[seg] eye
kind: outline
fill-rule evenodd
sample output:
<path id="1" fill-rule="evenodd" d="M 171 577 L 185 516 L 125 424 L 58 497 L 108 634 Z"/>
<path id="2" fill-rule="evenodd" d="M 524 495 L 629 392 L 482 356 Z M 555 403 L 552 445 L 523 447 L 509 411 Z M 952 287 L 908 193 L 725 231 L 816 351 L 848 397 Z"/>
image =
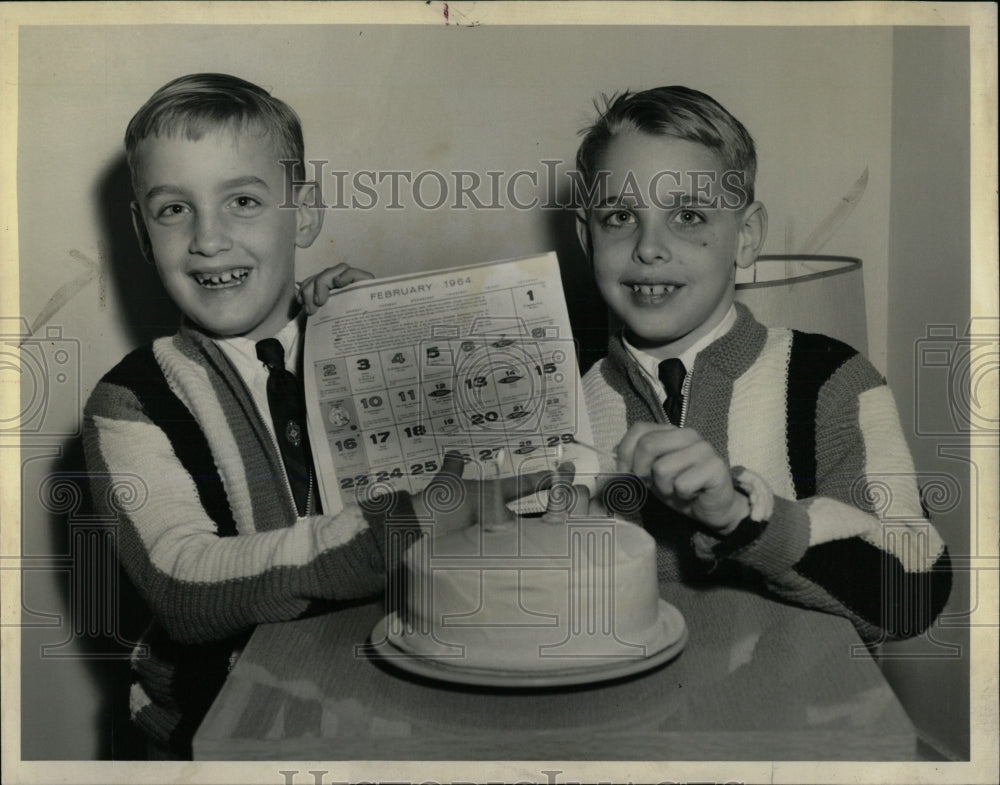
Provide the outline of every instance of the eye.
<path id="1" fill-rule="evenodd" d="M 175 222 L 180 217 L 188 213 L 189 209 L 187 205 L 180 203 L 169 203 L 164 205 L 156 211 L 155 216 L 157 220 L 167 223 Z"/>
<path id="2" fill-rule="evenodd" d="M 617 228 L 626 226 L 635 222 L 635 217 L 629 210 L 615 210 L 602 217 L 601 222 L 602 226 L 609 228 Z"/>
<path id="3" fill-rule="evenodd" d="M 262 203 L 257 199 L 248 195 L 241 195 L 232 199 L 230 206 L 236 213 L 246 215 L 256 214 L 262 206 Z"/>
<path id="4" fill-rule="evenodd" d="M 674 214 L 672 221 L 683 226 L 696 226 L 705 223 L 705 217 L 698 212 L 693 210 L 683 209 Z"/>

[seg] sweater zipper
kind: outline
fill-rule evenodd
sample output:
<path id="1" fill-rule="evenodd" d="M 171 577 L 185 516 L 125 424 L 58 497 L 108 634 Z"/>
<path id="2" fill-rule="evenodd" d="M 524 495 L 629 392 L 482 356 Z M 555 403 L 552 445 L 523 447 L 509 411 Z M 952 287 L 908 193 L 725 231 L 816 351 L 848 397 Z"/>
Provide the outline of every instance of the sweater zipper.
<path id="1" fill-rule="evenodd" d="M 281 467 L 281 475 L 284 481 L 284 485 L 287 493 L 287 497 L 297 518 L 298 516 L 298 511 L 294 496 L 281 455 L 280 447 L 277 440 L 277 436 L 266 424 L 261 414 L 260 410 L 252 396 L 248 396 L 258 416 L 265 424 L 265 429 L 270 436 L 271 441 L 271 445 Z M 306 515 L 312 515 L 312 504 L 314 473 L 312 469 L 309 469 L 309 480 Z"/>
<path id="2" fill-rule="evenodd" d="M 691 375 L 689 372 L 684 379 L 681 392 L 682 400 L 680 418 L 678 427 L 684 427 L 686 420 L 688 405 Z"/>
<path id="3" fill-rule="evenodd" d="M 265 420 L 259 406 L 250 391 L 248 382 L 233 368 L 232 363 L 225 358 L 228 364 L 236 374 L 243 388 L 244 394 L 269 435 L 273 452 L 281 466 L 281 472 L 288 500 L 295 515 L 298 519 L 298 511 L 294 496 L 277 440 L 277 436 L 267 424 L 270 420 Z M 311 515 L 313 506 L 314 472 L 310 467 L 306 515 Z M 266 416 L 270 417 L 269 411 Z"/>

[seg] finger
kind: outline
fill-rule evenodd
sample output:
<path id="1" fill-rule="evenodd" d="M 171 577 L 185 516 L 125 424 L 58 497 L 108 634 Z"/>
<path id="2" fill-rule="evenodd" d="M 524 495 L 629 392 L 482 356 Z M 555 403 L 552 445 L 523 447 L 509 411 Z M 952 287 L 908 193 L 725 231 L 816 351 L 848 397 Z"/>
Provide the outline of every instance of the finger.
<path id="1" fill-rule="evenodd" d="M 673 480 L 673 494 L 677 499 L 687 502 L 695 500 L 706 490 L 711 478 L 711 472 L 703 465 L 694 464 L 676 474 Z"/>
<path id="2" fill-rule="evenodd" d="M 435 527 L 435 536 L 455 528 L 470 525 L 469 508 L 465 483 L 461 478 L 465 462 L 460 453 L 448 452 L 444 457 L 441 468 L 422 491 L 414 495 L 414 510 L 420 518 L 433 520 Z"/>
<path id="3" fill-rule="evenodd" d="M 642 436 L 635 444 L 632 450 L 631 461 L 628 471 L 641 478 L 649 478 L 652 474 L 654 465 L 678 449 L 670 432 L 654 431 Z M 669 465 L 665 461 L 664 466 Z"/>
<path id="4" fill-rule="evenodd" d="M 575 478 L 576 471 L 574 461 L 564 461 L 558 465 L 555 472 L 554 481 L 559 482 L 572 483 Z"/>
<path id="5" fill-rule="evenodd" d="M 324 305 L 328 299 L 331 291 L 343 285 L 338 283 L 338 279 L 342 276 L 350 269 L 349 265 L 344 263 L 340 263 L 325 270 L 316 277 L 316 284 L 313 288 L 312 298 L 314 303 L 318 306 Z"/>
<path id="6" fill-rule="evenodd" d="M 652 470 L 652 465 L 662 456 L 687 450 L 695 450 L 697 454 L 707 459 L 715 455 L 715 450 L 692 429 L 682 429 L 671 426 L 667 429 L 661 428 L 648 432 L 639 439 L 633 450 L 631 472 L 637 476 L 648 479 Z"/>
<path id="7" fill-rule="evenodd" d="M 351 269 L 350 265 L 343 263 L 339 263 L 323 270 L 320 274 L 326 289 L 336 288 L 336 281 L 348 271 Z"/>
<path id="8" fill-rule="evenodd" d="M 549 508 L 558 507 L 568 510 L 571 506 L 573 483 L 575 476 L 575 466 L 572 461 L 567 461 L 558 465 L 555 471 L 542 483 L 543 488 L 548 488 Z"/>
<path id="9" fill-rule="evenodd" d="M 642 422 L 633 425 L 618 444 L 613 452 L 618 456 L 617 471 L 622 472 L 632 472 L 634 454 L 637 444 L 645 437 L 651 433 L 663 430 L 663 426 L 655 423 Z"/>
<path id="10" fill-rule="evenodd" d="M 712 448 L 704 441 L 658 456 L 650 467 L 651 474 L 654 485 L 662 494 L 672 496 L 686 501 L 696 497 L 704 488 L 704 482 L 710 477 L 717 473 L 716 465 L 723 466 Z M 679 483 L 681 476 L 687 479 Z"/>
<path id="11" fill-rule="evenodd" d="M 315 294 L 318 282 L 323 274 L 310 276 L 296 284 L 297 293 L 297 298 L 302 306 L 306 309 L 307 313 L 311 314 L 316 311 Z"/>
<path id="12" fill-rule="evenodd" d="M 690 466 L 677 473 L 674 480 L 675 493 L 680 499 L 691 500 L 708 493 L 719 498 L 722 502 L 729 503 L 733 494 L 732 485 L 732 476 L 725 463 L 720 460 L 694 461 Z"/>
<path id="13" fill-rule="evenodd" d="M 300 282 L 296 283 L 296 294 L 300 302 L 304 304 L 309 301 L 311 301 L 312 296 L 311 292 L 314 285 L 315 276 L 309 276 Z"/>
<path id="14" fill-rule="evenodd" d="M 329 297 L 329 287 L 321 284 L 316 286 L 312 287 L 311 294 L 307 299 L 307 308 L 311 307 L 314 311 L 325 305 Z"/>
<path id="15" fill-rule="evenodd" d="M 301 296 L 301 302 L 308 315 L 316 313 L 322 303 L 317 303 L 317 299 L 315 294 L 316 290 L 316 279 L 314 278 L 304 283 L 300 290 Z"/>
<path id="16" fill-rule="evenodd" d="M 575 478 L 575 466 L 572 461 L 567 461 L 558 465 L 549 487 L 548 500 L 548 509 L 557 512 L 561 510 L 567 513 L 571 512 L 577 505 L 577 495 L 573 482 Z M 587 491 L 583 485 L 584 489 L 585 496 Z"/>
<path id="17" fill-rule="evenodd" d="M 560 523 L 565 522 L 574 509 L 576 500 L 576 491 L 571 483 L 556 479 L 548 490 L 548 498 L 545 512 L 542 517 L 547 523 Z"/>
<path id="18" fill-rule="evenodd" d="M 370 272 L 357 268 L 351 267 L 347 267 L 347 269 L 337 275 L 334 282 L 336 288 L 343 287 L 355 282 L 374 279 L 375 276 Z"/>
<path id="19" fill-rule="evenodd" d="M 581 503 L 588 498 L 588 492 L 585 486 L 573 486 L 576 473 L 575 464 L 571 461 L 564 461 L 558 465 L 548 484 L 548 498 L 547 507 L 543 519 L 552 522 L 562 522 L 570 515 L 581 509 Z"/>
<path id="20" fill-rule="evenodd" d="M 547 509 L 541 518 L 550 523 L 564 523 L 568 518 L 576 516 L 587 516 L 590 511 L 590 502 L 589 489 L 584 485 L 574 485 L 561 482 L 549 489 Z"/>

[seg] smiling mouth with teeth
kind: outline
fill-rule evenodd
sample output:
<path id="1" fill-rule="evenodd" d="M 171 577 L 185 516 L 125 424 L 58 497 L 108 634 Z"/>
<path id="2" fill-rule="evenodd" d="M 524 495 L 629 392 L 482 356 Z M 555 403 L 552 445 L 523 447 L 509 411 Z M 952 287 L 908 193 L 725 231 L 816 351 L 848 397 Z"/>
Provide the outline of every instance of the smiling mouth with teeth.
<path id="1" fill-rule="evenodd" d="M 193 277 L 200 286 L 207 288 L 225 288 L 237 286 L 243 283 L 249 274 L 249 268 L 235 268 L 229 270 L 213 273 L 192 273 Z"/>
<path id="2" fill-rule="evenodd" d="M 634 293 L 649 296 L 654 296 L 672 293 L 678 289 L 678 285 L 668 284 L 655 284 L 651 285 L 639 284 L 631 284 L 630 287 Z"/>

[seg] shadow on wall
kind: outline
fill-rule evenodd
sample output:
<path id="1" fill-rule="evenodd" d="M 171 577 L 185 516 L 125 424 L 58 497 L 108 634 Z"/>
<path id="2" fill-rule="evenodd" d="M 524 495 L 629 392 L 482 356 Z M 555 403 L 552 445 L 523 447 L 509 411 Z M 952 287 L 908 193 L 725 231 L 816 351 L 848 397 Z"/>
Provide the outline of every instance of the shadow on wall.
<path id="1" fill-rule="evenodd" d="M 96 760 L 145 759 L 145 740 L 129 718 L 130 654 L 149 618 L 149 612 L 118 562 L 116 550 L 117 521 L 96 517 L 81 440 L 77 435 L 65 443 L 42 488 L 38 488 L 41 513 L 50 532 L 51 554 L 66 554 L 70 564 L 69 579 L 57 581 L 65 622 L 66 641 L 43 644 L 38 657 L 79 657 L 100 697 L 95 713 Z M 110 326 L 130 348 L 175 331 L 181 317 L 163 288 L 154 266 L 143 259 L 130 221 L 131 182 L 124 155 L 117 156 L 95 181 L 93 194 L 100 209 L 98 230 L 109 288 L 120 305 L 121 323 Z M 100 358 L 108 369 L 119 360 L 117 355 Z"/>
<path id="2" fill-rule="evenodd" d="M 98 179 L 94 195 L 100 207 L 100 232 L 109 275 L 121 309 L 122 317 L 121 329 L 131 346 L 142 345 L 157 337 L 172 334 L 181 320 L 179 311 L 169 298 L 160 281 L 154 265 L 143 258 L 132 225 L 130 210 L 132 195 L 131 180 L 124 153 L 112 161 Z"/>
<path id="3" fill-rule="evenodd" d="M 548 240 L 547 247 L 554 249 L 557 253 L 571 327 L 576 344 L 581 375 L 585 373 L 593 364 L 607 354 L 608 330 L 608 312 L 594 281 L 590 263 L 580 245 L 576 232 L 576 215 L 571 209 L 544 210 Z M 568 195 L 564 187 L 557 200 L 559 204 L 567 204 Z"/>
<path id="4" fill-rule="evenodd" d="M 96 712 L 96 760 L 128 760 L 145 758 L 145 740 L 129 717 L 130 654 L 149 618 L 149 613 L 134 587 L 118 563 L 116 551 L 117 521 L 95 518 L 81 438 L 75 436 L 67 443 L 42 492 L 46 495 L 43 506 L 47 513 L 53 553 L 69 555 L 70 563 L 69 580 L 57 581 L 65 614 L 66 642 L 45 646 L 37 655 L 59 657 L 71 656 L 84 661 L 89 676 L 101 697 Z"/>

